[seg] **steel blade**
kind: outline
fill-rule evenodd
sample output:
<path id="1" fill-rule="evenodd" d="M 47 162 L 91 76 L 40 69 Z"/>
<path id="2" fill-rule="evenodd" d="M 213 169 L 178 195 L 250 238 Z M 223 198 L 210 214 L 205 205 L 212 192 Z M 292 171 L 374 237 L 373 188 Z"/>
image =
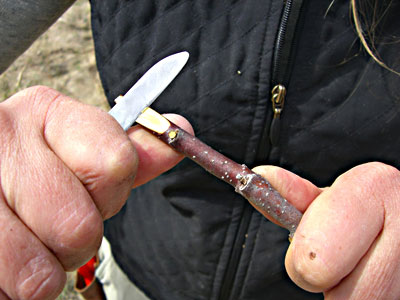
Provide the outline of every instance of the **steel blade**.
<path id="1" fill-rule="evenodd" d="M 163 59 L 150 68 L 130 89 L 124 96 L 119 99 L 117 103 L 108 113 L 115 118 L 124 130 L 129 129 L 144 109 L 152 104 L 154 100 L 158 97 L 180 72 L 186 63 L 189 57 L 188 52 L 182 52 L 168 56 Z"/>

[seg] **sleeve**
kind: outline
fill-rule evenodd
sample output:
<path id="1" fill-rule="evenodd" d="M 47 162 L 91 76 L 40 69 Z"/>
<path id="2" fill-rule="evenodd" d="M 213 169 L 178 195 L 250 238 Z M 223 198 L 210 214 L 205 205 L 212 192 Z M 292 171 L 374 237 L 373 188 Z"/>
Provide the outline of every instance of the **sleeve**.
<path id="1" fill-rule="evenodd" d="M 4 72 L 13 61 L 20 55 L 45 31 L 76 1 L 74 0 L 38 0 L 34 1 L 30 0 L 0 0 L 0 39 L 1 43 L 0 52 L 0 74 Z"/>

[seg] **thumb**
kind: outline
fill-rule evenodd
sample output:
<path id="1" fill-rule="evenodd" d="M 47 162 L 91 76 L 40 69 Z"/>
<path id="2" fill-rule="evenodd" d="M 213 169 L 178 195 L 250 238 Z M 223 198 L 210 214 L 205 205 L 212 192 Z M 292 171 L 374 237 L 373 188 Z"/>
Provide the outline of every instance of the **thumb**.
<path id="1" fill-rule="evenodd" d="M 134 184 L 134 187 L 139 186 L 154 178 L 173 167 L 185 157 L 173 149 L 141 126 L 137 125 L 128 130 L 128 134 L 138 154 L 139 160 L 139 165 Z M 167 114 L 165 117 L 188 132 L 194 134 L 193 128 L 185 118 L 179 115 L 171 114 Z"/>
<path id="2" fill-rule="evenodd" d="M 300 211 L 304 213 L 310 204 L 323 190 L 313 184 L 309 181 L 291 172 L 279 167 L 268 165 L 270 166 L 259 166 L 254 168 L 253 171 L 268 180 L 270 183 L 281 195 L 283 197 Z"/>

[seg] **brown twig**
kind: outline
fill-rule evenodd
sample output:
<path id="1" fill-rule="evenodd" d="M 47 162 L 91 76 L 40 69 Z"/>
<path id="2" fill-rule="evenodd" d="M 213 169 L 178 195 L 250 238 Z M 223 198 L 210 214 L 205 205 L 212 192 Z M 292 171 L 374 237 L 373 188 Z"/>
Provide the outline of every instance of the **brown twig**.
<path id="1" fill-rule="evenodd" d="M 210 173 L 234 187 L 236 192 L 240 194 L 250 202 L 259 212 L 272 221 L 289 230 L 291 239 L 302 217 L 302 213 L 298 210 L 278 193 L 270 184 L 266 179 L 250 170 L 247 166 L 243 165 L 237 163 L 215 150 L 173 123 L 165 123 L 166 119 L 153 110 L 149 109 L 138 118 L 137 122 L 150 130 L 163 141 L 201 166 Z M 152 121 L 159 116 L 165 120 Z M 162 121 L 162 129 L 159 128 Z M 157 123 L 157 126 L 151 125 Z"/>

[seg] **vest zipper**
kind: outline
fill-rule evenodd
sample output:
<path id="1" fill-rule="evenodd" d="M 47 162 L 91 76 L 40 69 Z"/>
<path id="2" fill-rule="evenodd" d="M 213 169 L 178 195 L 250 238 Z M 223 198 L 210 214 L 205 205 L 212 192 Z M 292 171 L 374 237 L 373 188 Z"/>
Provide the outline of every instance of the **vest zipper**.
<path id="1" fill-rule="evenodd" d="M 263 137 L 263 141 L 267 141 L 269 134 L 272 145 L 276 145 L 278 143 L 280 131 L 280 118 L 284 107 L 287 85 L 289 80 L 291 67 L 291 56 L 295 43 L 295 33 L 301 10 L 302 5 L 304 0 L 284 0 L 284 8 L 281 19 L 276 41 L 272 69 L 272 76 L 271 80 L 272 84 L 271 98 L 273 111 L 273 117 L 270 127 L 269 125 L 270 132 L 266 131 Z M 243 213 L 232 249 L 222 284 L 219 300 L 229 300 L 236 275 L 239 263 L 246 237 L 246 235 L 253 211 L 251 206 L 245 204 Z M 266 143 L 265 150 L 260 152 L 262 154 L 266 153 Z"/>
<path id="2" fill-rule="evenodd" d="M 271 98 L 273 113 L 273 118 L 270 127 L 269 135 L 272 146 L 276 146 L 279 142 L 281 113 L 283 112 L 286 94 L 292 67 L 294 50 L 296 43 L 296 31 L 297 31 L 304 0 L 286 0 L 284 3 L 284 8 L 279 29 L 277 36 L 272 67 L 272 71 L 271 84 L 272 82 Z"/>
<path id="3" fill-rule="evenodd" d="M 219 300 L 229 300 L 230 298 L 238 267 L 243 249 L 243 245 L 245 245 L 246 237 L 252 214 L 254 209 L 246 203 L 243 208 L 243 212 L 235 239 L 230 255 L 224 277 L 222 283 L 220 293 Z"/>
<path id="4" fill-rule="evenodd" d="M 286 0 L 284 3 L 284 7 L 276 40 L 272 66 L 271 84 L 272 88 L 271 93 L 271 98 L 273 113 L 273 117 L 269 127 L 269 133 L 267 129 L 263 137 L 264 143 L 266 143 L 268 133 L 269 134 L 271 145 L 276 146 L 279 141 L 281 122 L 281 117 L 284 107 L 286 95 L 292 68 L 294 51 L 296 44 L 297 32 L 299 28 L 300 19 L 304 0 Z M 261 155 L 266 153 L 266 146 L 265 144 L 263 151 Z"/>
<path id="5" fill-rule="evenodd" d="M 286 88 L 285 86 L 281 84 L 276 84 L 273 88 L 271 92 L 271 97 L 273 112 L 273 117 L 270 128 L 270 140 L 272 145 L 277 145 L 278 141 L 279 141 L 280 127 L 280 118 L 282 111 L 284 107 L 284 103 L 286 95 Z"/>

